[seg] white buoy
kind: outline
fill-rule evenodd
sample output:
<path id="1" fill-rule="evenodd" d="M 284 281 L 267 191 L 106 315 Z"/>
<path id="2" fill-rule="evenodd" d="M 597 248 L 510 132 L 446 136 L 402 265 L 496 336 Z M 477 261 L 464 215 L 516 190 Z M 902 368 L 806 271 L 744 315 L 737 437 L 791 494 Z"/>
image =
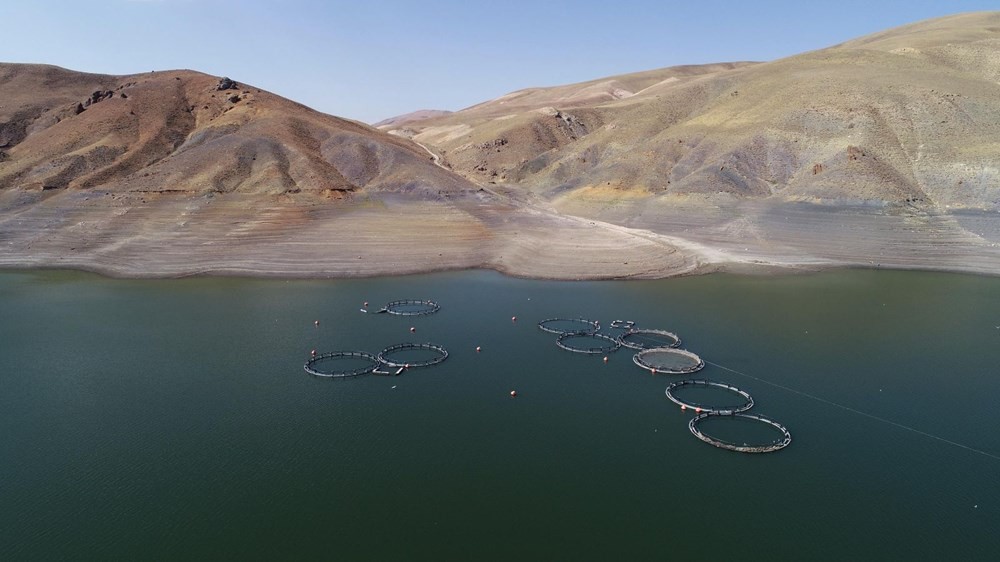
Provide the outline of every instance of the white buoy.
<path id="1" fill-rule="evenodd" d="M 512 397 L 516 397 L 517 396 L 517 392 L 514 390 L 513 389 L 510 393 L 511 398 Z"/>
<path id="2" fill-rule="evenodd" d="M 410 327 L 410 331 L 411 333 L 415 333 L 416 330 L 415 327 Z"/>
<path id="3" fill-rule="evenodd" d="M 481 351 L 481 347 L 477 346 L 476 349 L 476 351 L 477 353 Z"/>
<path id="4" fill-rule="evenodd" d="M 320 320 L 315 320 L 314 323 L 315 326 L 318 326 L 320 322 L 318 321 Z"/>
<path id="5" fill-rule="evenodd" d="M 512 322 L 516 322 L 517 318 L 516 316 L 512 316 L 511 320 Z"/>

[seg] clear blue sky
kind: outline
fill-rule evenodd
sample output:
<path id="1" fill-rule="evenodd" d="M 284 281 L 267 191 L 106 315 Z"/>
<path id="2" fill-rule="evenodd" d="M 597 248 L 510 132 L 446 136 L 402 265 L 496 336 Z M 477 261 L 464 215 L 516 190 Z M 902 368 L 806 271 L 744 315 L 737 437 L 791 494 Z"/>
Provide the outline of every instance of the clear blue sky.
<path id="1" fill-rule="evenodd" d="M 278 93 L 319 110 L 368 122 L 422 108 L 459 109 L 522 87 L 563 84 L 628 72 L 681 64 L 742 60 L 770 60 L 835 44 L 854 37 L 928 18 L 960 12 L 1000 9 L 998 0 L 775 0 L 771 1 L 671 0 L 550 0 L 431 0 L 275 1 L 253 0 L 0 0 L 0 61 L 49 63 L 81 71 L 122 74 L 184 67 L 224 76 Z"/>

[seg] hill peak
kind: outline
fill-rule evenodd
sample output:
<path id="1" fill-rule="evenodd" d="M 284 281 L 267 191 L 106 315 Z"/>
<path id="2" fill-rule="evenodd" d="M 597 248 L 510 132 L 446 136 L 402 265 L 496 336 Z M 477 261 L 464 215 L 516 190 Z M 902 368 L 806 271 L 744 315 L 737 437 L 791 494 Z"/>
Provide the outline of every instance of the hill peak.
<path id="1" fill-rule="evenodd" d="M 463 181 L 434 165 L 420 147 L 357 122 L 326 115 L 253 86 L 189 70 L 171 70 L 121 76 L 79 73 L 50 65 L 0 64 L 0 179 L 0 189 L 83 189 L 97 187 L 113 191 L 157 191 L 181 189 L 188 192 L 305 193 L 333 194 L 368 189 L 445 189 L 469 187 Z"/>

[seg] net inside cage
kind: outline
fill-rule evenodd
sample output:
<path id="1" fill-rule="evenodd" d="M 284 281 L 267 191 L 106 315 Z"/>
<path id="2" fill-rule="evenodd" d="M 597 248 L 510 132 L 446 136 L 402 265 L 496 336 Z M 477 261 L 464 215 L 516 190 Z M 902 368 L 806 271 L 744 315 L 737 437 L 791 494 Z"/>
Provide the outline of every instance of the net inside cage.
<path id="1" fill-rule="evenodd" d="M 663 373 L 689 373 L 699 370 L 704 367 L 704 362 L 695 354 L 684 350 L 668 348 L 657 348 L 640 352 L 634 356 L 634 362 L 641 367 Z"/>
<path id="2" fill-rule="evenodd" d="M 675 334 L 671 332 L 660 330 L 633 330 L 623 334 L 619 337 L 619 341 L 625 346 L 634 349 L 675 348 L 680 345 L 680 338 Z"/>

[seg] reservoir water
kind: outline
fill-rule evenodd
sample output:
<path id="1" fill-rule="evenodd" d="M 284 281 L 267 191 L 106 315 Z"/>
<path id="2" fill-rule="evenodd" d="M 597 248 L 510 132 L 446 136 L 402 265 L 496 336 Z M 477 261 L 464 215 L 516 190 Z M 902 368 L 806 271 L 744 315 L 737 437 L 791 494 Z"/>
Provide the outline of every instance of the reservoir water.
<path id="1" fill-rule="evenodd" d="M 949 274 L 882 271 L 844 271 L 781 277 L 718 275 L 657 281 L 563 282 L 520 280 L 480 271 L 380 279 L 295 281 L 202 278 L 127 282 L 77 272 L 0 272 L 0 559 L 567 559 L 991 559 L 1000 551 L 1000 279 Z M 726 382 L 753 394 L 753 412 L 782 422 L 792 433 L 792 445 L 774 454 L 748 455 L 713 448 L 688 433 L 690 417 L 663 395 L 673 376 L 648 374 L 632 363 L 630 349 L 602 357 L 568 353 L 535 325 L 548 317 L 582 317 L 673 331 L 710 364 L 695 376 Z M 397 376 L 324 381 L 302 371 L 310 351 L 359 350 L 374 352 L 400 342 L 433 342 L 449 349 L 447 362 Z M 410 298 L 436 300 L 443 309 L 432 316 L 411 318 L 361 313 L 360 306 Z M 728 439 L 770 439 L 769 429 L 720 426 Z"/>

